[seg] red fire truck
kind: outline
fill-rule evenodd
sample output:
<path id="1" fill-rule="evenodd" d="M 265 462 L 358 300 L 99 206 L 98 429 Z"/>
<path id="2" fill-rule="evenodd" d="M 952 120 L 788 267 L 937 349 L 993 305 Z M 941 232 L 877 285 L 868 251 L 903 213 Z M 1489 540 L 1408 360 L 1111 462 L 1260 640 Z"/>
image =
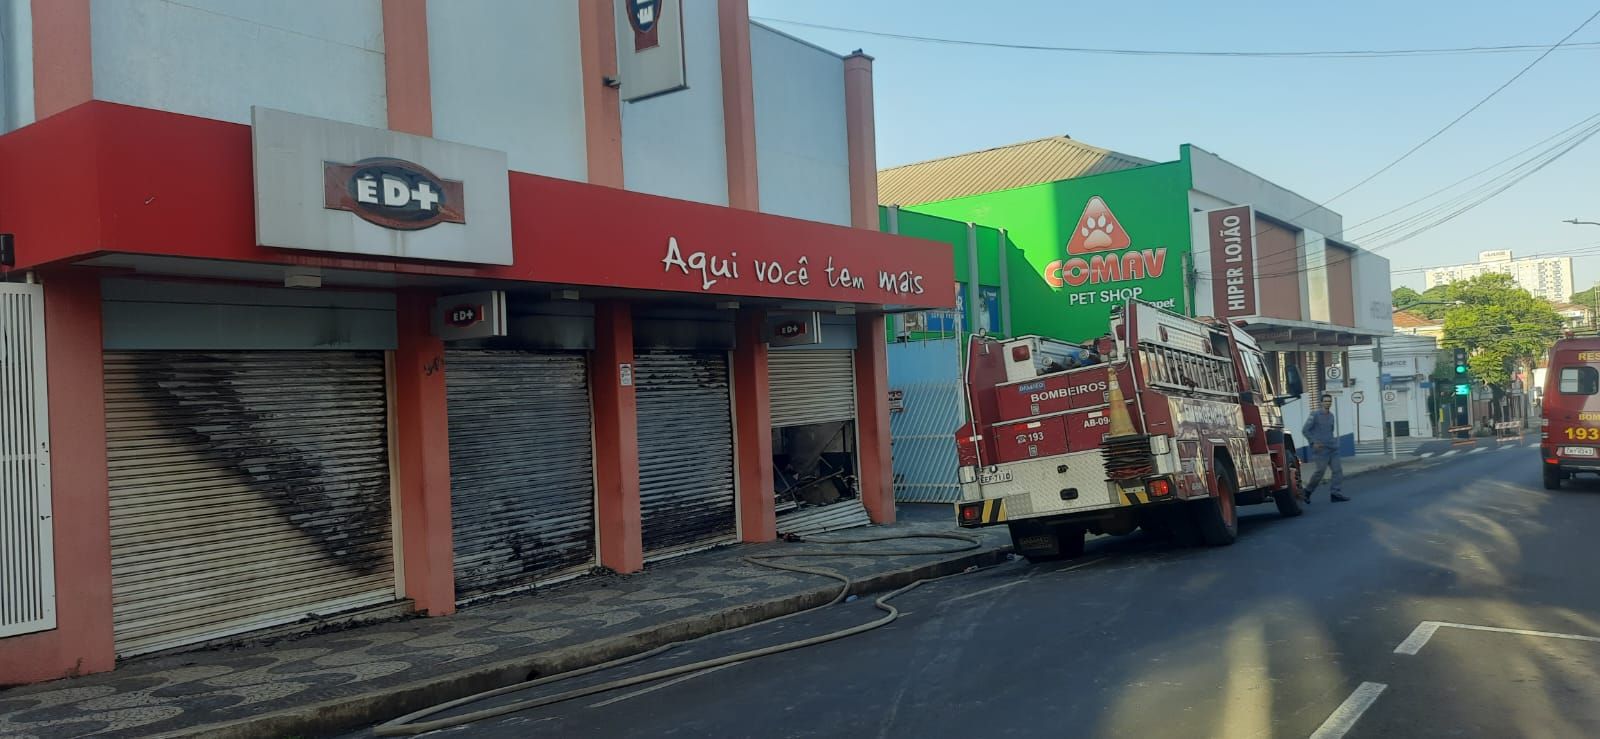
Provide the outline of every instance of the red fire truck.
<path id="1" fill-rule="evenodd" d="M 1107 335 L 1090 344 L 1074 345 L 1033 336 L 1001 341 L 975 335 L 967 345 L 966 390 L 971 422 L 957 432 L 962 496 L 956 511 L 961 527 L 1008 525 L 1016 551 L 1032 560 L 1078 556 L 1087 533 L 1128 534 L 1139 528 L 1173 536 L 1187 544 L 1229 545 L 1237 536 L 1237 506 L 1273 502 L 1284 517 L 1301 514 L 1299 467 L 1292 438 L 1284 431 L 1280 406 L 1300 393 L 1295 387 L 1284 397 L 1275 392 L 1258 346 L 1243 330 L 1219 319 L 1186 317 L 1134 300 L 1114 310 Z"/>

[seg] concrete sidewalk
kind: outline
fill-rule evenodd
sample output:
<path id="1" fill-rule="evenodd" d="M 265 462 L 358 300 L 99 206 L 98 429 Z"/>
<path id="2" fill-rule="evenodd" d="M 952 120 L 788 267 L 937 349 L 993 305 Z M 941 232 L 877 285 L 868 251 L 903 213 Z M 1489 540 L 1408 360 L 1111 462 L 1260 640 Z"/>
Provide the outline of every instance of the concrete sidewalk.
<path id="1" fill-rule="evenodd" d="M 366 725 L 458 697 L 544 675 L 570 670 L 827 603 L 840 588 L 836 580 L 751 566 L 740 559 L 747 555 L 837 549 L 895 551 L 960 546 L 955 541 L 925 540 L 835 547 L 813 542 L 733 546 L 663 562 L 633 576 L 597 576 L 467 609 L 451 617 L 404 620 L 264 642 L 130 660 L 113 672 L 0 691 L 0 737 L 125 736 L 165 735 L 218 737 L 317 736 Z M 1003 560 L 1009 543 L 1005 527 L 963 532 L 983 540 L 981 549 L 947 555 L 900 555 L 786 560 L 833 569 L 857 580 L 857 592 L 878 591 Z M 818 538 L 955 531 L 949 506 L 902 506 L 900 524 L 836 532 Z"/>

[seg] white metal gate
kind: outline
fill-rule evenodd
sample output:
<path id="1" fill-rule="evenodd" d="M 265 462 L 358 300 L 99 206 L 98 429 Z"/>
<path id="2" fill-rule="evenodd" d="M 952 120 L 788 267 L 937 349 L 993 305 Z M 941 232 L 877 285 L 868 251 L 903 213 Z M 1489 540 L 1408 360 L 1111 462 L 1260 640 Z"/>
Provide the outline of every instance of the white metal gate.
<path id="1" fill-rule="evenodd" d="M 771 424 L 775 428 L 835 421 L 854 421 L 856 414 L 854 352 L 850 350 L 774 350 L 769 353 L 768 365 Z"/>
<path id="2" fill-rule="evenodd" d="M 532 583 L 595 562 L 594 499 L 591 418 L 585 359 L 582 354 L 515 351 L 455 350 L 446 353 L 449 413 L 454 565 L 458 598 Z"/>
<path id="3" fill-rule="evenodd" d="M 640 469 L 642 545 L 647 559 L 733 539 L 737 531 L 731 410 L 727 357 L 724 352 L 652 351 L 635 355 L 635 375 Z"/>
<path id="4" fill-rule="evenodd" d="M 104 356 L 110 496 L 114 630 L 118 655 L 152 652 L 395 599 L 385 361 L 382 352 L 277 352 L 119 352 Z"/>
<path id="5" fill-rule="evenodd" d="M 0 284 L 0 637 L 52 629 L 56 624 L 49 456 L 44 324 L 42 287 L 36 285 Z"/>

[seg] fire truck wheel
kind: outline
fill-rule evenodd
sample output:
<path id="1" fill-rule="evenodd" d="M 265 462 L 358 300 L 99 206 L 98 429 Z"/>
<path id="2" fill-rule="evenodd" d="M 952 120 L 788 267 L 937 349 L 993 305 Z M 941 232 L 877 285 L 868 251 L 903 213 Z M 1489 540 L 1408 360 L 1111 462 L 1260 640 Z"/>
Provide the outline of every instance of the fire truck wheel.
<path id="1" fill-rule="evenodd" d="M 1238 526 L 1235 496 L 1237 488 L 1231 469 L 1224 464 L 1217 464 L 1216 468 L 1217 496 L 1192 503 L 1196 523 L 1206 544 L 1212 546 L 1221 546 L 1233 543 L 1237 537 Z"/>
<path id="2" fill-rule="evenodd" d="M 1280 515 L 1284 517 L 1295 517 L 1303 514 L 1304 510 L 1300 496 L 1302 492 L 1300 475 L 1301 471 L 1300 464 L 1293 450 L 1286 449 L 1289 485 L 1285 488 L 1274 492 L 1273 498 Z"/>
<path id="3" fill-rule="evenodd" d="M 1563 476 L 1558 467 L 1550 465 L 1543 466 L 1543 488 L 1549 490 L 1555 490 L 1560 488 Z"/>

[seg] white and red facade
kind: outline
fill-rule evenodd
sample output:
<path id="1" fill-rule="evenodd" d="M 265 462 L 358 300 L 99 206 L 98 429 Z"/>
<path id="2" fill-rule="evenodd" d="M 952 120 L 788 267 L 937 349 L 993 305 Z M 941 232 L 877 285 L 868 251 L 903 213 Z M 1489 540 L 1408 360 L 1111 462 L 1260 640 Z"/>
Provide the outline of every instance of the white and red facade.
<path id="1" fill-rule="evenodd" d="M 241 18 L 164 3 L 35 0 L 4 21 L 33 42 L 29 68 L 0 68 L 11 92 L 32 90 L 0 139 L 0 232 L 13 236 L 15 264 L 2 268 L 5 282 L 39 285 L 47 369 L 49 553 L 54 613 L 46 629 L 0 631 L 0 685 L 110 670 L 119 656 L 159 651 L 340 609 L 405 609 L 446 616 L 466 597 L 575 574 L 594 566 L 636 573 L 650 560 L 700 546 L 775 538 L 774 398 L 793 400 L 772 386 L 816 366 L 849 383 L 815 391 L 850 401 L 823 420 L 847 424 L 860 501 L 875 522 L 892 521 L 884 318 L 887 311 L 950 307 L 947 246 L 877 232 L 870 57 L 838 57 L 751 23 L 743 0 L 688 0 L 682 10 L 688 90 L 627 104 L 616 87 L 619 2 L 457 5 L 411 0 L 308 6 L 306 18 Z M 424 259 L 345 250 L 336 239 L 316 250 L 263 246 L 250 113 L 253 106 L 503 152 L 505 187 L 464 181 L 468 225 L 492 207 L 509 214 L 506 259 Z M 440 339 L 441 297 L 487 292 L 503 294 L 509 336 L 463 344 Z M 769 347 L 774 315 L 818 316 L 816 349 Z M 285 82 L 265 62 L 329 67 L 328 75 Z M 326 212 L 358 229 L 376 229 L 348 203 Z M 459 179 L 447 162 L 414 161 L 443 183 Z"/>

